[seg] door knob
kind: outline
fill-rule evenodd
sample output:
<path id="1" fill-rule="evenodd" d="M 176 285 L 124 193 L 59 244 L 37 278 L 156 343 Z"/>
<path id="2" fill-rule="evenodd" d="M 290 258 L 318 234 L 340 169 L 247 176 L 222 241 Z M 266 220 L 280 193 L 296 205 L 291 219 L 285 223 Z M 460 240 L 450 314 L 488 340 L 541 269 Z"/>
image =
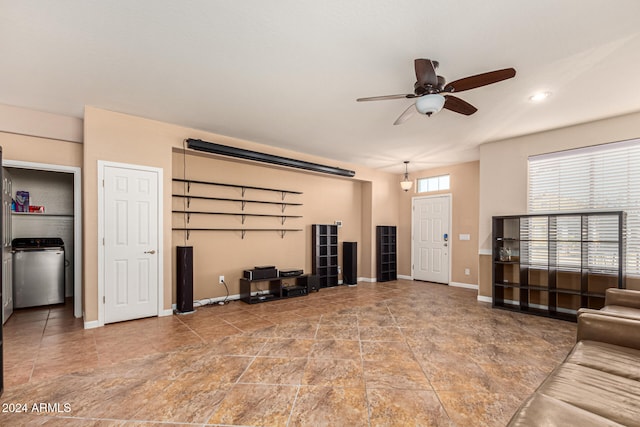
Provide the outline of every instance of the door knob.
<path id="1" fill-rule="evenodd" d="M 156 252 L 155 250 L 151 250 L 149 251 L 144 251 L 144 253 L 149 254 L 155 254 Z"/>

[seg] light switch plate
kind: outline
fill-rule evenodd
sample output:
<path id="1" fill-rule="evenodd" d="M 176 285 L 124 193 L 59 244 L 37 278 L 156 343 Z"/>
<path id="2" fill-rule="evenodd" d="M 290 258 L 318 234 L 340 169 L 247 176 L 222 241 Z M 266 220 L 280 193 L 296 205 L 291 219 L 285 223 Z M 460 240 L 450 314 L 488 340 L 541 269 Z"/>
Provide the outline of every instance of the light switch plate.
<path id="1" fill-rule="evenodd" d="M 459 240 L 468 240 L 466 241 L 470 240 L 470 234 L 459 234 Z"/>

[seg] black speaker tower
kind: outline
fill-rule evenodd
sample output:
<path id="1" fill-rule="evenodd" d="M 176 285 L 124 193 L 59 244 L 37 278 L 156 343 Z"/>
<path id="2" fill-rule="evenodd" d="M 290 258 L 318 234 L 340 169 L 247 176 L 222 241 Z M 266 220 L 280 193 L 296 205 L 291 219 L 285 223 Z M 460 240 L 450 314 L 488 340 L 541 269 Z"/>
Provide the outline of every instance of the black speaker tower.
<path id="1" fill-rule="evenodd" d="M 357 285 L 357 242 L 343 242 L 343 284 L 350 285 Z"/>
<path id="2" fill-rule="evenodd" d="M 176 283 L 177 289 L 177 304 L 176 311 L 180 313 L 186 313 L 193 312 L 193 246 L 177 246 L 177 279 Z"/>

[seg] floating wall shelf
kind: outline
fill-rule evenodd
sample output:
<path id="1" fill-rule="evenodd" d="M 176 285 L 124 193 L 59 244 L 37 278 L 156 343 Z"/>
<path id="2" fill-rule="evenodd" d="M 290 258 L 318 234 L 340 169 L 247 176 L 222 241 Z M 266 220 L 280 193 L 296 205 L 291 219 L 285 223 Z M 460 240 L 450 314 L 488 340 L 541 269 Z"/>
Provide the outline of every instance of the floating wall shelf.
<path id="1" fill-rule="evenodd" d="M 301 192 L 288 190 L 276 189 L 261 187 L 241 185 L 224 183 L 210 182 L 208 181 L 192 180 L 173 178 L 173 182 L 182 182 L 188 184 L 188 191 L 190 191 L 191 184 L 198 184 L 239 188 L 242 190 L 243 198 L 247 189 L 264 191 L 277 192 L 282 193 L 282 197 L 283 201 L 286 195 L 287 194 L 304 194 Z"/>
<path id="2" fill-rule="evenodd" d="M 187 207 L 189 207 L 192 199 L 210 200 L 219 201 L 223 201 L 240 202 L 242 205 L 242 210 L 244 210 L 247 203 L 279 205 L 282 207 L 282 213 L 287 206 L 301 206 L 301 203 L 276 202 L 270 201 L 253 200 L 245 199 L 227 198 L 213 197 L 203 196 L 181 195 L 174 195 L 174 197 L 187 198 Z"/>
<path id="3" fill-rule="evenodd" d="M 285 215 L 284 212 L 287 206 L 302 206 L 302 203 L 286 202 L 284 200 L 287 194 L 299 195 L 304 193 L 296 191 L 261 187 L 204 181 L 175 178 L 172 181 L 177 182 L 187 183 L 187 193 L 191 192 L 191 185 L 194 184 L 238 188 L 242 190 L 242 198 L 236 198 L 205 196 L 186 194 L 173 194 L 173 197 L 187 199 L 187 208 L 190 207 L 192 199 L 212 201 L 237 202 L 241 204 L 241 212 L 200 211 L 182 210 L 172 210 L 173 213 L 186 215 L 186 224 L 190 223 L 191 215 L 218 215 L 237 216 L 241 217 L 243 225 L 247 217 L 260 217 L 279 218 L 282 226 L 287 219 L 302 218 L 302 215 Z M 177 227 L 172 229 L 176 231 L 185 231 L 188 240 L 192 231 L 227 231 L 240 232 L 243 239 L 247 231 L 274 231 L 280 233 L 282 239 L 288 231 L 302 231 L 302 229 L 290 228 L 219 228 L 215 227 L 207 228 Z M 247 190 L 265 191 L 281 193 L 281 201 L 273 201 L 250 199 L 244 198 Z M 244 212 L 248 204 L 276 205 L 281 207 L 281 214 L 256 213 Z"/>
<path id="4" fill-rule="evenodd" d="M 256 231 L 260 232 L 269 231 L 275 231 L 280 233 L 282 239 L 288 231 L 289 232 L 304 231 L 301 229 L 289 229 L 261 228 L 173 228 L 174 231 L 187 231 L 187 239 L 189 239 L 191 231 L 224 231 L 241 232 L 242 238 L 243 240 L 247 231 Z"/>
<path id="5" fill-rule="evenodd" d="M 267 217 L 280 218 L 283 225 L 287 218 L 303 218 L 299 215 L 288 215 L 266 214 L 241 213 L 219 212 L 199 211 L 195 211 L 173 210 L 172 213 L 187 214 L 187 223 L 191 222 L 190 221 L 190 217 L 192 214 L 205 215 L 219 215 L 238 216 L 242 216 L 242 224 L 244 224 L 246 217 Z"/>

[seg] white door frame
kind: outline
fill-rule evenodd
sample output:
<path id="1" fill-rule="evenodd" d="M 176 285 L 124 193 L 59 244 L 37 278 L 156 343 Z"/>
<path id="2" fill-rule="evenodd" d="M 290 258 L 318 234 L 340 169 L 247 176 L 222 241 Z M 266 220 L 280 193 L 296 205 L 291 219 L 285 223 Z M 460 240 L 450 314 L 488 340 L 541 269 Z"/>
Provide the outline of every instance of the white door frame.
<path id="1" fill-rule="evenodd" d="M 153 167 L 98 160 L 98 326 L 105 326 L 105 309 L 104 305 L 105 291 L 105 254 L 103 242 L 105 237 L 104 222 L 105 222 L 104 189 L 103 183 L 105 167 L 113 167 L 137 170 L 141 171 L 154 172 L 158 174 L 157 198 L 158 202 L 157 234 L 158 238 L 157 258 L 158 296 L 158 316 L 164 315 L 164 300 L 163 260 L 164 254 L 163 247 L 164 243 L 162 229 L 163 231 L 163 169 Z"/>
<path id="2" fill-rule="evenodd" d="M 418 196 L 412 197 L 411 218 L 411 276 L 414 277 L 414 267 L 415 263 L 414 254 L 414 235 L 415 231 L 414 229 L 415 201 L 417 200 L 434 198 L 447 197 L 449 201 L 449 252 L 448 267 L 449 269 L 447 286 L 451 283 L 453 249 L 453 244 L 452 221 L 452 193 L 444 193 L 442 194 L 423 196 Z"/>
<path id="3" fill-rule="evenodd" d="M 83 317 L 82 304 L 82 280 L 83 276 L 82 269 L 83 250 L 82 245 L 82 204 L 81 179 L 82 171 L 80 167 L 76 167 L 10 160 L 2 160 L 2 166 L 6 167 L 55 172 L 72 173 L 74 178 L 73 192 L 74 208 L 73 214 L 74 232 L 74 317 L 79 318 Z"/>

